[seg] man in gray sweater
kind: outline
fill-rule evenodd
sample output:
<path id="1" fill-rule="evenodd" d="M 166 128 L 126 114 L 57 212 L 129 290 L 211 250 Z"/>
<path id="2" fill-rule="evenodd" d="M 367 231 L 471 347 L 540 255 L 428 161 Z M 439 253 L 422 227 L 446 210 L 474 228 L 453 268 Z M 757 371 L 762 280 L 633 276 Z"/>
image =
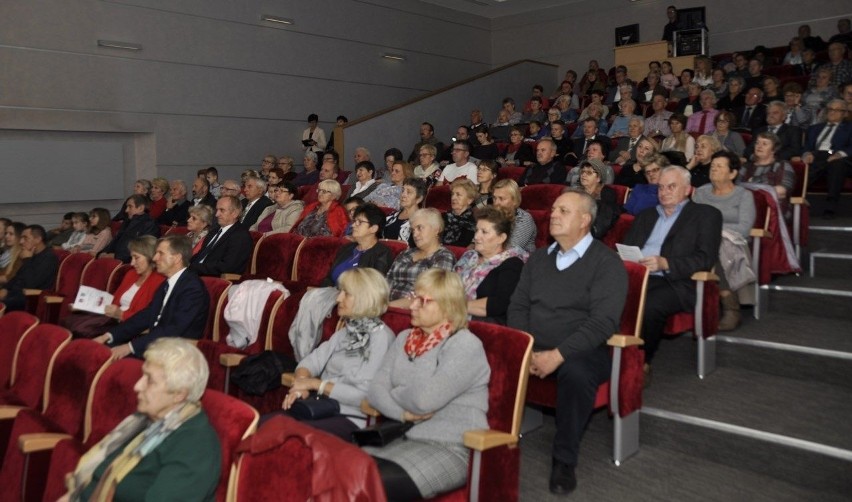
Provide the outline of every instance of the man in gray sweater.
<path id="1" fill-rule="evenodd" d="M 575 469 L 583 430 L 593 409 L 598 386 L 609 378 L 611 362 L 606 343 L 609 336 L 617 332 L 628 287 L 627 273 L 619 257 L 602 243 L 592 238 L 590 229 L 596 215 L 596 202 L 586 192 L 570 190 L 558 197 L 551 210 L 550 231 L 556 242 L 533 253 L 525 266 L 508 310 L 508 325 L 529 332 L 534 336 L 535 345 L 530 372 L 534 377 L 545 378 L 554 373 L 557 380 L 556 431 L 553 447 L 553 467 L 550 479 L 550 491 L 557 494 L 569 494 L 576 486 Z"/>

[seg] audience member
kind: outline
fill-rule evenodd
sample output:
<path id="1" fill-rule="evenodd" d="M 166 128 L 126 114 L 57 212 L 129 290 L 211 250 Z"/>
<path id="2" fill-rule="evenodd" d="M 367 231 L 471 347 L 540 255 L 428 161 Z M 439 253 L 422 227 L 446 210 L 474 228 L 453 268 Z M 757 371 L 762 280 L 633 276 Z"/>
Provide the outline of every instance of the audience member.
<path id="1" fill-rule="evenodd" d="M 454 181 L 451 185 L 451 201 L 450 210 L 443 213 L 444 229 L 442 236 L 442 244 L 460 247 L 468 247 L 474 237 L 476 224 L 473 215 L 473 204 L 476 200 L 478 194 L 477 185 L 467 179 L 461 178 Z"/>
<path id="2" fill-rule="evenodd" d="M 748 61 L 748 75 L 745 79 L 746 88 L 756 88 L 763 89 L 764 81 L 766 77 L 763 73 L 763 62 L 759 59 L 754 57 Z"/>
<path id="3" fill-rule="evenodd" d="M 745 96 L 742 92 L 744 85 L 744 79 L 739 76 L 729 77 L 727 87 L 728 91 L 727 95 L 719 99 L 716 105 L 717 109 L 722 110 L 733 111 L 738 109 L 745 105 Z"/>
<path id="4" fill-rule="evenodd" d="M 707 88 L 712 91 L 713 91 L 718 103 L 721 99 L 728 95 L 728 90 L 727 77 L 725 71 L 721 68 L 715 68 L 711 74 L 712 82 Z"/>
<path id="5" fill-rule="evenodd" d="M 241 211 L 240 201 L 235 197 L 229 196 L 223 196 L 217 201 L 216 212 L 216 217 L 219 229 L 215 233 L 207 235 L 199 252 L 191 258 L 189 268 L 198 275 L 219 277 L 223 274 L 241 274 L 245 271 L 252 254 L 254 243 L 247 226 L 239 222 Z"/>
<path id="6" fill-rule="evenodd" d="M 208 207 L 215 208 L 217 199 L 210 192 L 209 187 L 210 189 L 209 183 L 206 178 L 196 177 L 193 183 L 193 198 L 191 202 L 191 206 L 197 206 L 201 204 L 207 205 Z"/>
<path id="7" fill-rule="evenodd" d="M 370 161 L 361 161 L 356 166 L 354 171 L 355 181 L 345 198 L 354 197 L 362 199 L 368 196 L 380 186 L 380 182 L 374 178 L 375 168 L 374 164 Z M 425 148 L 435 148 L 427 145 L 421 148 L 421 152 Z"/>
<path id="8" fill-rule="evenodd" d="M 537 162 L 526 169 L 518 181 L 519 186 L 523 186 L 537 184 L 562 184 L 566 181 L 567 172 L 564 166 L 557 158 L 557 146 L 553 140 L 549 138 L 541 139 L 536 147 L 536 158 Z"/>
<path id="9" fill-rule="evenodd" d="M 498 166 L 495 162 L 486 160 L 481 162 L 477 169 L 478 190 L 474 203 L 474 207 L 479 208 L 484 207 L 493 203 L 492 193 L 494 184 L 497 180 L 498 170 Z"/>
<path id="10" fill-rule="evenodd" d="M 825 49 L 826 44 L 820 36 L 812 36 L 810 26 L 806 24 L 799 26 L 798 35 L 802 42 L 805 48 L 810 49 L 815 52 L 818 52 Z"/>
<path id="11" fill-rule="evenodd" d="M 829 83 L 835 89 L 842 84 L 852 80 L 852 62 L 846 58 L 847 48 L 845 44 L 840 42 L 834 42 L 829 44 L 828 51 L 829 62 L 819 67 L 819 70 L 829 70 L 831 73 L 831 79 Z M 808 86 L 812 86 L 816 84 L 816 76 L 812 76 Z"/>
<path id="12" fill-rule="evenodd" d="M 722 150 L 722 146 L 718 139 L 709 135 L 702 135 L 696 141 L 695 154 L 689 161 L 685 167 L 691 173 L 690 180 L 692 186 L 697 188 L 709 182 L 709 173 L 712 156 L 717 152 Z"/>
<path id="13" fill-rule="evenodd" d="M 334 180 L 324 180 L 317 185 L 317 200 L 306 206 L 290 231 L 306 237 L 327 236 L 342 237 L 348 222 L 348 217 L 345 210 L 338 202 L 341 192 L 341 188 L 338 182 Z"/>
<path id="14" fill-rule="evenodd" d="M 806 130 L 814 121 L 814 115 L 813 110 L 802 104 L 802 99 L 803 91 L 800 85 L 794 82 L 790 82 L 784 86 L 784 101 L 787 107 L 787 113 L 783 123 Z"/>
<path id="15" fill-rule="evenodd" d="M 398 148 L 390 148 L 385 151 L 384 156 L 385 162 L 381 169 L 376 171 L 381 171 L 381 176 L 380 178 L 376 172 L 376 180 L 382 183 L 386 183 L 389 182 L 389 174 L 392 168 L 395 163 L 403 160 L 403 154 Z"/>
<path id="16" fill-rule="evenodd" d="M 426 184 L 422 179 L 416 178 L 407 178 L 403 183 L 403 188 L 400 195 L 399 210 L 387 217 L 384 229 L 383 236 L 386 239 L 398 240 L 407 242 L 409 246 L 414 246 L 412 229 L 410 225 L 410 219 L 420 206 L 425 198 L 427 190 Z"/>
<path id="17" fill-rule="evenodd" d="M 680 77 L 680 85 L 672 90 L 669 97 L 670 101 L 675 102 L 680 102 L 689 96 L 688 87 L 692 80 L 694 75 L 694 71 L 688 68 L 683 70 L 682 71 Z"/>
<path id="18" fill-rule="evenodd" d="M 755 87 L 751 87 L 746 93 L 743 106 L 733 111 L 738 120 L 737 126 L 750 132 L 766 124 L 766 106 L 762 102 L 762 89 Z"/>
<path id="19" fill-rule="evenodd" d="M 659 176 L 662 169 L 670 165 L 669 161 L 663 154 L 652 154 L 637 162 L 641 167 L 646 179 L 647 183 L 636 184 L 630 192 L 627 202 L 624 205 L 624 211 L 635 216 L 646 209 L 656 206 L 658 202 L 658 188 Z"/>
<path id="20" fill-rule="evenodd" d="M 444 149 L 443 144 L 435 137 L 434 128 L 432 124 L 428 122 L 423 122 L 420 126 L 420 141 L 414 145 L 411 153 L 408 158 L 408 163 L 417 162 L 420 149 L 423 145 L 429 144 L 435 147 L 438 152 Z M 377 175 L 377 179 L 380 179 Z"/>
<path id="21" fill-rule="evenodd" d="M 283 174 L 281 177 L 282 180 L 291 182 L 298 175 L 294 170 L 294 164 L 295 162 L 293 158 L 289 156 L 280 156 L 277 161 L 276 166 L 282 170 Z"/>
<path id="22" fill-rule="evenodd" d="M 73 226 L 73 221 L 74 212 L 66 212 L 63 216 L 58 226 L 48 231 L 47 230 L 46 242 L 48 247 L 59 247 L 68 240 L 74 231 Z M 125 219 L 116 216 L 115 220 L 118 221 Z"/>
<path id="23" fill-rule="evenodd" d="M 841 43 L 847 48 L 852 46 L 852 29 L 850 26 L 851 23 L 849 18 L 842 18 L 837 21 L 837 27 L 838 33 L 832 36 L 829 40 L 829 50 L 831 50 L 831 45 L 835 43 Z"/>
<path id="24" fill-rule="evenodd" d="M 662 141 L 660 152 L 668 152 L 673 151 L 682 153 L 686 161 L 690 161 L 694 157 L 695 145 L 695 139 L 685 130 L 687 121 L 687 118 L 681 114 L 673 114 L 669 119 L 669 126 L 671 134 Z"/>
<path id="25" fill-rule="evenodd" d="M 365 202 L 372 203 L 382 207 L 390 208 L 395 210 L 399 208 L 400 197 L 404 180 L 414 176 L 414 170 L 410 163 L 401 160 L 395 161 L 390 171 L 390 181 L 379 186 L 369 194 L 363 198 Z"/>
<path id="26" fill-rule="evenodd" d="M 527 252 L 533 252 L 536 247 L 535 243 L 537 234 L 536 224 L 529 212 L 520 208 L 521 200 L 521 191 L 518 184 L 513 179 L 504 179 L 495 182 L 492 196 L 494 207 L 500 210 L 513 224 L 513 229 L 509 241 L 508 247 L 516 247 Z"/>
<path id="27" fill-rule="evenodd" d="M 809 182 L 811 183 L 823 177 L 827 177 L 828 187 L 828 194 L 823 218 L 828 219 L 835 218 L 845 179 L 852 174 L 852 122 L 845 120 L 848 114 L 848 105 L 843 99 L 833 99 L 826 105 L 826 122 L 810 126 L 806 134 L 806 139 L 802 161 L 810 165 Z"/>
<path id="28" fill-rule="evenodd" d="M 780 81 L 776 76 L 768 76 L 764 79 L 763 88 L 764 93 L 762 103 L 768 105 L 771 101 L 782 100 L 783 98 Z"/>
<path id="29" fill-rule="evenodd" d="M 499 155 L 499 151 L 489 132 L 488 125 L 483 125 L 473 130 L 474 130 L 477 143 L 479 143 L 472 148 L 471 155 L 475 158 L 481 160 L 495 160 Z"/>
<path id="30" fill-rule="evenodd" d="M 745 164 L 739 174 L 739 181 L 744 182 L 768 185 L 774 188 L 785 218 L 789 221 L 792 216 L 789 200 L 790 194 L 795 187 L 796 177 L 794 170 L 788 161 L 777 156 L 782 147 L 780 137 L 768 131 L 764 131 L 757 134 L 752 144 L 753 148 L 752 160 Z"/>
<path id="31" fill-rule="evenodd" d="M 304 164 L 304 171 L 296 175 L 291 181 L 297 187 L 314 185 L 319 182 L 319 171 L 317 167 L 318 158 L 315 152 L 309 151 L 305 153 L 303 160 Z"/>
<path id="32" fill-rule="evenodd" d="M 820 115 L 827 104 L 831 100 L 839 97 L 837 87 L 832 84 L 832 70 L 822 66 L 813 76 L 807 90 L 802 97 L 803 104 L 815 112 L 815 114 Z"/>
<path id="33" fill-rule="evenodd" d="M 429 188 L 433 186 L 440 178 L 442 171 L 440 166 L 436 160 L 437 151 L 433 145 L 425 145 L 421 147 L 419 155 L 419 163 L 414 169 L 414 176 L 424 180 Z"/>
<path id="34" fill-rule="evenodd" d="M 645 183 L 645 177 L 639 162 L 654 154 L 658 153 L 659 147 L 653 139 L 642 136 L 640 137 L 631 153 L 630 157 L 620 163 L 623 167 L 615 177 L 613 183 L 624 186 L 633 187 L 637 184 Z M 602 180 L 606 181 L 605 176 Z"/>
<path id="35" fill-rule="evenodd" d="M 686 90 L 686 97 L 678 101 L 678 105 L 675 111 L 688 117 L 701 110 L 700 95 L 702 91 L 701 86 L 694 82 L 690 82 L 685 86 Z"/>
<path id="36" fill-rule="evenodd" d="M 87 213 L 82 212 L 73 213 L 72 220 L 72 229 L 73 231 L 69 237 L 60 247 L 64 250 L 74 252 L 84 240 L 89 229 L 89 218 Z"/>
<path id="37" fill-rule="evenodd" d="M 593 198 L 596 202 L 597 208 L 596 215 L 591 227 L 592 237 L 602 240 L 618 219 L 621 209 L 616 193 L 612 188 L 605 186 L 603 181 L 604 171 L 604 166 L 600 161 L 588 160 L 580 163 L 580 188 Z"/>
<path id="38" fill-rule="evenodd" d="M 509 113 L 508 124 L 511 125 L 515 125 L 521 122 L 523 118 L 522 112 L 515 110 L 515 101 L 510 97 L 505 97 L 502 102 L 502 109 Z"/>
<path id="39" fill-rule="evenodd" d="M 244 192 L 245 198 L 241 201 L 242 209 L 242 215 L 240 222 L 247 228 L 253 227 L 266 208 L 274 204 L 266 195 L 266 182 L 259 178 L 251 176 L 246 179 L 244 185 Z"/>
<path id="40" fill-rule="evenodd" d="M 440 212 L 433 208 L 424 208 L 416 210 L 411 217 L 410 226 L 413 237 L 414 246 L 402 252 L 397 256 L 388 272 L 387 277 L 390 287 L 390 294 L 391 306 L 407 308 L 410 302 L 409 295 L 415 291 L 415 283 L 422 272 L 435 268 L 440 268 L 446 270 L 452 270 L 455 260 L 454 254 L 441 244 L 441 235 L 444 229 L 443 219 Z"/>
<path id="41" fill-rule="evenodd" d="M 128 244 L 134 239 L 143 235 L 159 236 L 159 227 L 151 218 L 147 211 L 151 200 L 141 195 L 132 195 L 125 201 L 126 213 L 128 218 L 123 222 L 114 239 L 103 249 L 102 256 L 113 257 L 125 263 L 129 263 L 131 259 Z"/>
<path id="42" fill-rule="evenodd" d="M 545 113 L 543 110 L 543 99 L 538 96 L 533 96 L 529 102 L 530 110 L 523 115 L 523 121 L 526 122 L 537 121 L 541 123 L 545 122 L 547 118 Z"/>
<path id="43" fill-rule="evenodd" d="M 517 126 L 513 126 L 509 135 L 509 143 L 506 148 L 506 154 L 497 161 L 504 165 L 514 165 L 523 167 L 527 167 L 535 162 L 535 156 L 532 148 L 528 143 L 523 141 L 523 130 Z"/>
<path id="44" fill-rule="evenodd" d="M 660 78 L 661 84 L 667 90 L 667 94 L 670 96 L 671 92 L 680 84 L 678 77 L 673 72 L 673 68 L 671 62 L 667 61 L 663 61 L 661 64 L 661 74 Z"/>
<path id="45" fill-rule="evenodd" d="M 709 135 L 716 138 L 720 143 L 724 149 L 733 153 L 739 157 L 743 157 L 746 146 L 743 137 L 739 132 L 731 130 L 730 127 L 735 121 L 733 114 L 727 111 L 723 111 L 715 116 L 715 130 Z"/>
<path id="46" fill-rule="evenodd" d="M 716 102 L 716 97 L 713 91 L 708 89 L 701 91 L 699 99 L 701 109 L 696 111 L 688 118 L 687 125 L 687 132 L 691 133 L 706 134 L 712 133 L 715 129 L 715 119 L 720 112 L 715 108 Z"/>
<path id="47" fill-rule="evenodd" d="M 209 233 L 213 220 L 214 210 L 204 203 L 199 205 L 191 207 L 189 211 L 189 216 L 187 226 L 188 231 L 186 235 L 190 238 L 192 247 L 192 255 L 195 256 L 201 251 L 206 237 Z"/>
<path id="48" fill-rule="evenodd" d="M 629 160 L 636 160 L 636 148 L 640 140 L 645 137 L 643 136 L 644 126 L 644 120 L 638 116 L 631 116 L 626 125 L 625 134 L 621 135 L 618 139 L 616 147 L 609 153 L 609 160 L 614 163 L 619 164 L 623 164 Z"/>
<path id="49" fill-rule="evenodd" d="M 653 114 L 644 121 L 645 125 L 643 134 L 650 137 L 661 136 L 666 137 L 670 135 L 671 133 L 668 122 L 673 112 L 666 110 L 666 99 L 664 95 L 657 94 L 653 96 L 651 103 Z"/>
<path id="50" fill-rule="evenodd" d="M 525 116 L 530 114 L 533 110 L 535 105 L 533 104 L 534 98 L 538 98 L 539 106 L 539 110 L 546 110 L 550 108 L 550 103 L 548 99 L 544 96 L 544 92 L 543 87 L 539 84 L 535 84 L 532 88 L 532 95 L 530 99 L 526 103 L 524 107 L 524 112 Z"/>
<path id="51" fill-rule="evenodd" d="M 767 125 L 754 130 L 753 133 L 755 136 L 763 132 L 769 132 L 774 134 L 779 141 L 777 150 L 774 156 L 782 160 L 790 160 L 794 157 L 799 157 L 802 152 L 802 130 L 798 127 L 791 125 L 787 125 L 784 121 L 787 116 L 787 105 L 781 101 L 773 101 L 767 105 Z M 740 157 L 750 158 L 755 149 L 755 142 L 753 142 L 745 148 L 744 153 L 738 153 Z"/>
<path id="52" fill-rule="evenodd" d="M 150 201 L 151 199 L 149 214 L 155 221 L 165 212 L 168 200 L 166 194 L 170 192 L 170 185 L 167 179 L 160 177 L 156 177 L 151 181 L 152 185 L 150 191 Z"/>
<path id="53" fill-rule="evenodd" d="M 22 248 L 20 242 L 23 230 L 27 227 L 24 223 L 14 222 L 3 218 L 5 224 L 4 229 L 4 250 L 0 262 L 0 286 L 9 282 L 15 275 L 22 265 Z"/>
<path id="54" fill-rule="evenodd" d="M 221 184 L 219 183 L 218 172 L 216 167 L 210 166 L 206 171 L 205 178 L 209 185 L 209 190 L 212 195 L 217 199 L 221 196 Z"/>
<path id="55" fill-rule="evenodd" d="M 450 183 L 459 178 L 467 178 L 475 183 L 477 178 L 476 173 L 476 164 L 469 161 L 470 157 L 470 145 L 464 141 L 457 140 L 453 142 L 452 153 L 453 163 L 448 165 L 444 168 L 438 181 L 438 184 L 443 184 Z"/>
<path id="56" fill-rule="evenodd" d="M 627 136 L 630 122 L 635 118 L 643 119 L 639 115 L 635 115 L 636 103 L 631 99 L 627 98 L 622 100 L 618 103 L 619 113 L 614 119 L 608 131 L 609 136 L 612 138 L 617 138 Z"/>
<path id="57" fill-rule="evenodd" d="M 158 224 L 170 226 L 186 226 L 188 215 L 188 210 L 191 204 L 187 198 L 187 188 L 185 182 L 181 180 L 172 180 L 170 183 L 170 191 L 165 210 L 156 221 Z"/>
<path id="58" fill-rule="evenodd" d="M 21 265 L 17 271 L 0 290 L 0 302 L 5 303 L 7 311 L 24 310 L 26 304 L 25 289 L 52 290 L 55 284 L 59 263 L 57 256 L 47 246 L 45 241 L 46 231 L 39 225 L 29 225 L 23 229 L 20 235 L 20 253 Z"/>

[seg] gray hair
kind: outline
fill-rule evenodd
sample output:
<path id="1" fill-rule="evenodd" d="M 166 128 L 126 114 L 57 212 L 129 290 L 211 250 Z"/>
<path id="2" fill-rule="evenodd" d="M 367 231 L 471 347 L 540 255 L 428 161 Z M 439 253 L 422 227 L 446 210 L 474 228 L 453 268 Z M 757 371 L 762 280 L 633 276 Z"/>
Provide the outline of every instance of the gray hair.
<path id="1" fill-rule="evenodd" d="M 597 214 L 598 207 L 594 198 L 582 188 L 578 187 L 571 187 L 563 190 L 561 194 L 573 194 L 578 196 L 582 199 L 584 211 L 590 215 L 590 222 L 589 227 L 591 228 L 594 224 Z"/>
<path id="2" fill-rule="evenodd" d="M 637 115 L 633 115 L 628 122 L 628 124 L 635 122 L 638 122 L 640 126 L 644 128 L 644 122 L 645 122 L 643 117 Z"/>
<path id="3" fill-rule="evenodd" d="M 785 102 L 777 100 L 774 100 L 767 104 L 767 107 L 775 107 L 779 108 L 786 114 L 788 108 Z"/>
<path id="4" fill-rule="evenodd" d="M 364 147 L 356 147 L 354 151 L 356 152 L 361 151 L 366 155 L 369 160 L 370 158 L 370 153 L 368 149 Z"/>
<path id="5" fill-rule="evenodd" d="M 164 373 L 166 387 L 170 392 L 187 391 L 187 400 L 191 402 L 199 402 L 205 390 L 209 374 L 209 368 L 205 358 L 199 349 L 187 339 L 176 337 L 162 337 L 153 342 L 147 349 L 144 354 L 145 361 L 149 364 L 161 367 Z"/>
<path id="6" fill-rule="evenodd" d="M 738 76 L 733 76 L 728 79 L 728 83 L 730 84 L 730 83 L 735 81 L 739 83 L 740 85 L 744 87 L 745 85 L 745 81 L 742 77 L 737 75 Z"/>
<path id="7" fill-rule="evenodd" d="M 713 91 L 709 89 L 705 89 L 700 93 L 699 97 L 703 97 L 706 95 L 710 95 L 708 96 L 712 97 L 714 103 L 715 103 L 717 99 L 714 91 Z"/>
<path id="8" fill-rule="evenodd" d="M 188 192 L 187 186 L 183 180 L 172 180 L 169 185 L 174 185 L 178 186 L 182 188 L 184 194 L 186 195 Z"/>
<path id="9" fill-rule="evenodd" d="M 411 215 L 410 220 L 412 222 L 416 219 L 422 219 L 429 225 L 438 231 L 439 234 L 443 232 L 444 228 L 444 221 L 440 212 L 434 208 L 420 208 Z"/>
<path id="10" fill-rule="evenodd" d="M 669 172 L 674 172 L 681 176 L 683 182 L 687 185 L 691 185 L 691 174 L 689 170 L 681 166 L 673 165 L 661 169 L 660 176 L 661 176 Z"/>
<path id="11" fill-rule="evenodd" d="M 258 188 L 262 191 L 266 191 L 267 186 L 267 182 L 261 178 L 253 176 L 249 176 L 245 179 L 246 183 L 250 181 L 254 181 L 254 182 Z M 315 153 L 313 157 L 316 157 Z"/>
<path id="12" fill-rule="evenodd" d="M 315 163 L 318 159 L 318 158 L 315 152 L 311 151 L 306 151 L 304 155 L 304 158 L 309 158 L 313 160 Z"/>
<path id="13" fill-rule="evenodd" d="M 190 207 L 188 211 L 189 215 L 193 215 L 203 222 L 208 226 L 212 223 L 213 213 L 213 209 L 206 204 L 199 204 L 199 205 Z"/>

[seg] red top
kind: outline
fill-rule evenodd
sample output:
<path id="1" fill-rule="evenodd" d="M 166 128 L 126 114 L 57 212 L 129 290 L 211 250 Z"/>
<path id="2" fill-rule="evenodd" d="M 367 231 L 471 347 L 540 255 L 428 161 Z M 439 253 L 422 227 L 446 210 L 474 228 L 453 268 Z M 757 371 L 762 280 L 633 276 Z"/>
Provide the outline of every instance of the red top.
<path id="1" fill-rule="evenodd" d="M 159 287 L 166 279 L 163 275 L 155 271 L 151 273 L 147 279 L 142 284 L 134 296 L 127 311 L 122 313 L 122 320 L 126 320 L 149 305 L 152 300 L 155 293 Z M 118 306 L 122 295 L 138 280 L 140 276 L 132 267 L 125 275 L 121 283 L 114 294 L 113 304 Z"/>

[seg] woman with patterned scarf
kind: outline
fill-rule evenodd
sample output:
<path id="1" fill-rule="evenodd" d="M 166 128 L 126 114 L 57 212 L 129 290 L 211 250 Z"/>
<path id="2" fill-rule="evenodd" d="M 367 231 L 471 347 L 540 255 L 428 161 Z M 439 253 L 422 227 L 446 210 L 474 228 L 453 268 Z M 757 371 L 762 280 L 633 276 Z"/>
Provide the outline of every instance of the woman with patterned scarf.
<path id="1" fill-rule="evenodd" d="M 295 382 L 282 403 L 283 412 L 265 415 L 264 421 L 276 414 L 287 413 L 297 400 L 326 396 L 339 402 L 340 413 L 330 417 L 304 421 L 309 425 L 333 434 L 349 442 L 353 431 L 366 425 L 366 417 L 360 409 L 361 402 L 365 397 L 370 384 L 395 336 L 393 332 L 379 318 L 387 309 L 389 291 L 387 282 L 382 274 L 372 268 L 357 267 L 344 272 L 338 280 L 339 292 L 336 299 L 338 313 L 345 323 L 329 340 L 321 344 L 301 360 L 295 372 Z"/>
<path id="2" fill-rule="evenodd" d="M 186 339 L 169 337 L 157 340 L 145 351 L 142 377 L 134 387 L 138 401 L 138 411 L 124 420 L 81 458 L 76 469 L 66 480 L 69 491 L 60 501 L 182 500 L 212 500 L 220 477 L 221 453 L 219 440 L 200 404 L 209 374 L 207 363 L 200 351 Z"/>

